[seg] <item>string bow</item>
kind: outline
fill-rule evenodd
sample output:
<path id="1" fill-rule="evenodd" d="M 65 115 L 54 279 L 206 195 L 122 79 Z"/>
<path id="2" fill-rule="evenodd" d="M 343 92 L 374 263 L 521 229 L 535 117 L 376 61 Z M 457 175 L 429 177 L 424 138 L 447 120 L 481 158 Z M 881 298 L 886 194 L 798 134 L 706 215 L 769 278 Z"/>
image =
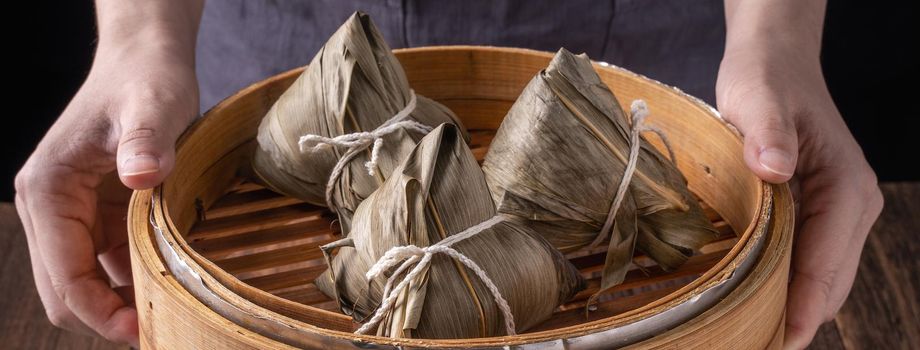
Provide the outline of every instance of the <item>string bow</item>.
<path id="1" fill-rule="evenodd" d="M 425 247 L 418 247 L 414 245 L 392 247 L 366 273 L 367 280 L 371 281 L 380 276 L 393 267 L 398 265 L 397 269 L 390 275 L 385 285 L 381 303 L 370 320 L 363 324 L 355 333 L 366 334 L 374 328 L 393 308 L 398 297 L 407 286 L 413 280 L 427 268 L 435 254 L 445 254 L 459 261 L 476 274 L 491 293 L 498 307 L 503 314 L 506 331 L 508 335 L 516 334 L 514 321 L 510 306 L 491 279 L 481 267 L 462 253 L 452 248 L 452 245 L 469 238 L 503 221 L 503 216 L 495 216 L 490 219 L 444 239 L 435 244 Z M 410 272 L 400 279 L 404 272 L 411 268 Z M 392 285 L 399 280 L 395 287 Z"/>
<path id="2" fill-rule="evenodd" d="M 373 131 L 365 132 L 358 132 L 336 136 L 331 138 L 326 136 L 310 134 L 299 137 L 298 145 L 301 152 L 309 151 L 316 152 L 324 150 L 330 147 L 342 147 L 347 149 L 343 156 L 339 159 L 332 171 L 328 180 L 325 193 L 327 205 L 333 211 L 334 207 L 332 201 L 332 194 L 336 184 L 341 176 L 346 165 L 361 152 L 371 147 L 371 159 L 364 164 L 370 176 L 375 176 L 380 150 L 384 144 L 384 137 L 399 130 L 406 130 L 419 133 L 423 135 L 429 133 L 433 128 L 414 120 L 407 120 L 416 107 L 417 99 L 415 92 L 410 89 L 410 100 L 404 108 Z"/>

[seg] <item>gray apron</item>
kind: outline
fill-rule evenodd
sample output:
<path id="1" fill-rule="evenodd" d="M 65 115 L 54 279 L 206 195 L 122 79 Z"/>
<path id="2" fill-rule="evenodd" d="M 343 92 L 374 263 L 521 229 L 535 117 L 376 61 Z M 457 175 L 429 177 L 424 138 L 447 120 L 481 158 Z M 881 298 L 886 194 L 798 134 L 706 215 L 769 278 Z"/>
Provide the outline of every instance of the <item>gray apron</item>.
<path id="1" fill-rule="evenodd" d="M 201 96 L 201 112 L 205 111 L 221 100 L 250 84 L 287 70 L 307 64 L 328 37 L 357 9 L 369 14 L 393 48 L 457 44 L 502 46 L 528 48 L 553 52 L 563 46 L 575 53 L 585 52 L 592 59 L 611 63 L 678 87 L 710 103 L 714 103 L 716 75 L 724 48 L 725 26 L 722 0 L 619 0 L 603 1 L 573 0 L 561 1 L 517 0 L 496 1 L 482 0 L 438 1 L 406 0 L 207 0 L 197 40 L 196 64 Z"/>

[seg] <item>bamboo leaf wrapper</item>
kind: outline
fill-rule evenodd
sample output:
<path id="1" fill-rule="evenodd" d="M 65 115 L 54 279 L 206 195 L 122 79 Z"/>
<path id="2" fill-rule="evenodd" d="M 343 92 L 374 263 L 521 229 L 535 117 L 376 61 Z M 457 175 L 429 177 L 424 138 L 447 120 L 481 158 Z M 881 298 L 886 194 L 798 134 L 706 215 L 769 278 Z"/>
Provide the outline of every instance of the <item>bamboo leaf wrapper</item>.
<path id="1" fill-rule="evenodd" d="M 672 162 L 642 139 L 635 172 L 621 206 L 616 214 L 612 232 L 600 233 L 624 173 L 630 148 L 629 138 L 631 127 L 617 99 L 599 77 L 586 56 L 573 54 L 562 48 L 547 67 L 530 81 L 501 124 L 486 156 L 483 167 L 492 197 L 500 213 L 514 216 L 538 232 L 562 252 L 571 252 L 588 247 L 609 236 L 607 257 L 602 277 L 601 291 L 622 282 L 633 258 L 634 248 L 642 250 L 668 271 L 686 262 L 688 253 L 717 238 L 717 233 L 687 188 L 685 179 Z"/>
<path id="2" fill-rule="evenodd" d="M 365 275 L 372 265 L 393 247 L 408 246 L 426 247 L 497 216 L 481 170 L 457 128 L 451 125 L 443 125 L 424 138 L 380 188 L 359 205 L 348 238 L 337 244 L 337 253 L 330 260 L 331 269 L 316 279 L 315 284 L 328 295 L 336 297 L 344 311 L 365 322 L 380 304 L 386 278 L 366 280 Z M 509 305 L 518 331 L 532 327 L 550 316 L 555 308 L 584 287 L 584 282 L 574 267 L 538 234 L 526 226 L 503 220 L 452 247 L 479 265 L 492 280 Z M 400 295 L 396 305 L 376 330 L 378 335 L 394 337 L 438 338 L 474 338 L 505 334 L 504 321 L 494 299 L 481 279 L 451 257 L 434 254 L 430 264 Z"/>
<path id="3" fill-rule="evenodd" d="M 330 38 L 305 70 L 273 105 L 260 124 L 257 140 L 259 145 L 253 157 L 252 166 L 259 179 L 274 190 L 317 205 L 327 205 L 326 188 L 332 171 L 338 161 L 349 152 L 347 148 L 324 145 L 308 145 L 301 151 L 300 138 L 305 135 L 331 137 L 375 130 L 408 106 L 413 95 L 403 70 L 382 36 L 367 15 L 358 12 L 349 18 Z M 361 201 L 374 191 L 424 135 L 407 130 L 398 130 L 382 137 L 383 145 L 375 167 L 375 175 L 370 175 L 364 165 L 371 159 L 371 148 L 356 153 L 354 159 L 349 160 L 335 184 L 328 202 L 338 213 L 343 230 L 347 231 L 353 211 Z M 466 139 L 465 130 L 457 117 L 444 106 L 418 94 L 417 101 L 408 119 L 433 127 L 446 123 L 457 124 Z"/>

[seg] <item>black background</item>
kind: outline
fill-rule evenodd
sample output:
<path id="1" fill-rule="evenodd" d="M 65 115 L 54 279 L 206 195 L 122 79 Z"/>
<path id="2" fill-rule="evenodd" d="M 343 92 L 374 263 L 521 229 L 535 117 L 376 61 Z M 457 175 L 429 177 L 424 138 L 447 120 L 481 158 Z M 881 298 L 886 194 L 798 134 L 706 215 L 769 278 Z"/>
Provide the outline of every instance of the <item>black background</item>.
<path id="1" fill-rule="evenodd" d="M 920 180 L 920 122 L 920 98 L 917 86 L 920 57 L 917 53 L 920 18 L 914 1 L 853 1 L 829 0 L 822 55 L 824 70 L 832 95 L 853 133 L 882 181 Z M 7 8 L 5 26 L 9 45 L 4 52 L 4 65 L 12 78 L 3 82 L 4 114 L 2 160 L 2 175 L 0 179 L 0 201 L 12 201 L 13 178 L 35 146 L 78 89 L 89 70 L 95 45 L 96 28 L 92 1 L 31 1 L 18 9 Z"/>

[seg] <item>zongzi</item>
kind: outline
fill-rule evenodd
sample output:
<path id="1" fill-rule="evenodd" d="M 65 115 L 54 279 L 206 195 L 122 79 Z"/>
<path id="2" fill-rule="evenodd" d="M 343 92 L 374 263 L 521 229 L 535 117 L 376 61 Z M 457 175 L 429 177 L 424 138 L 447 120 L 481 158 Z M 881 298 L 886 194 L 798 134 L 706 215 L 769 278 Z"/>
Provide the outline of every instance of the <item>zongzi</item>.
<path id="1" fill-rule="evenodd" d="M 688 252 L 699 248 L 717 237 L 717 233 L 687 188 L 686 181 L 675 165 L 641 137 L 639 122 L 635 116 L 631 125 L 615 96 L 601 80 L 585 55 L 575 55 L 561 48 L 547 67 L 531 80 L 504 119 L 484 160 L 483 169 L 493 199 L 500 213 L 511 215 L 526 223 L 564 253 L 598 245 L 609 238 L 600 292 L 622 282 L 631 264 L 635 248 L 642 250 L 666 270 L 675 268 L 686 261 Z M 638 112 L 643 112 L 641 103 L 636 105 Z"/>
<path id="2" fill-rule="evenodd" d="M 347 232 L 352 213 L 359 203 L 376 189 L 428 130 L 443 123 L 456 124 L 466 138 L 465 130 L 455 115 L 446 107 L 411 90 L 402 67 L 369 17 L 361 13 L 354 13 L 329 39 L 305 70 L 272 106 L 260 124 L 257 138 L 258 146 L 253 157 L 253 170 L 260 180 L 274 190 L 317 205 L 327 205 L 337 212 L 343 231 Z"/>
<path id="3" fill-rule="evenodd" d="M 584 287 L 584 281 L 576 269 L 556 250 L 537 233 L 496 213 L 481 169 L 456 127 L 445 123 L 423 138 L 380 188 L 358 206 L 348 237 L 324 247 L 330 268 L 314 281 L 320 290 L 337 300 L 343 312 L 366 324 L 360 330 L 391 337 L 436 338 L 473 338 L 512 334 L 525 330 L 548 318 L 557 307 Z"/>

